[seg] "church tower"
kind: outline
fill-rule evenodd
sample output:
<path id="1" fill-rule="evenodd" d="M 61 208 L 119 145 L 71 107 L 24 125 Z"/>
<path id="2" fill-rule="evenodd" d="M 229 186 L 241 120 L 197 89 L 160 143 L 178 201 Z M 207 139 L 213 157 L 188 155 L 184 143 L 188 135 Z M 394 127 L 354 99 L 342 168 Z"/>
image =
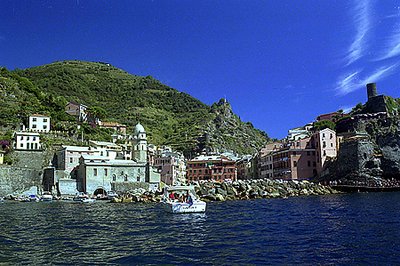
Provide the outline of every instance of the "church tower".
<path id="1" fill-rule="evenodd" d="M 147 138 L 145 130 L 143 126 L 139 123 L 135 126 L 135 127 L 132 146 L 133 150 L 133 159 L 141 163 L 147 163 Z"/>

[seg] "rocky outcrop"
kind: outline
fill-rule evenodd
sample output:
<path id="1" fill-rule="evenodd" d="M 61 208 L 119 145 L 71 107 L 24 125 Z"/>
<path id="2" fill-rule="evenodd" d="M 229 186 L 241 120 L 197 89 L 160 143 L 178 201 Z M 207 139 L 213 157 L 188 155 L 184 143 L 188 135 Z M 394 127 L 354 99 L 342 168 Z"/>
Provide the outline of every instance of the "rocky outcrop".
<path id="1" fill-rule="evenodd" d="M 325 182 L 330 182 L 335 185 L 343 185 L 373 187 L 400 187 L 400 120 L 398 116 L 390 115 L 379 113 L 367 114 L 356 115 L 349 119 L 339 122 L 337 126 L 338 135 L 344 136 L 344 142 L 340 146 L 337 158 L 327 166 L 327 169 L 318 181 Z"/>

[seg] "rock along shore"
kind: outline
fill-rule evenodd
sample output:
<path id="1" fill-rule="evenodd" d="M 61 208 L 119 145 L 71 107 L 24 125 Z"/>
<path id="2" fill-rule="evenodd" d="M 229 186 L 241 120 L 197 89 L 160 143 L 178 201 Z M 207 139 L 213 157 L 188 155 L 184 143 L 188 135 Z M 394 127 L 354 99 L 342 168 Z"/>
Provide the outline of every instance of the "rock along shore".
<path id="1" fill-rule="evenodd" d="M 319 184 L 306 181 L 288 181 L 264 179 L 257 179 L 255 180 L 240 180 L 229 183 L 225 182 L 195 182 L 190 185 L 194 185 L 196 194 L 204 201 L 242 200 L 268 198 L 283 198 L 297 196 L 321 195 L 341 193 L 329 187 Z M 162 192 L 152 192 L 135 190 L 125 194 L 118 199 L 115 199 L 114 202 L 160 202 L 162 197 Z"/>
<path id="2" fill-rule="evenodd" d="M 195 186 L 196 193 L 201 199 L 211 201 L 240 200 L 267 198 L 283 198 L 297 196 L 320 195 L 333 194 L 340 193 L 330 187 L 319 184 L 306 181 L 288 181 L 264 179 L 256 179 L 254 180 L 241 180 L 230 183 L 208 182 L 194 184 Z"/>

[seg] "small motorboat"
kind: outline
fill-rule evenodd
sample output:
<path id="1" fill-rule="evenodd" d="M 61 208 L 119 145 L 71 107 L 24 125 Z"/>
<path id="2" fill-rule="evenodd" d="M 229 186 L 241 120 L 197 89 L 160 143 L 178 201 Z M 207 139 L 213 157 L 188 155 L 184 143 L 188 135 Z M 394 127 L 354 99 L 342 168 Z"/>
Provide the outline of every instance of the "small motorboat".
<path id="1" fill-rule="evenodd" d="M 39 197 L 33 194 L 34 195 L 29 195 L 29 202 L 39 202 L 40 201 Z"/>
<path id="2" fill-rule="evenodd" d="M 47 191 L 43 193 L 41 199 L 41 201 L 51 201 L 53 200 L 53 196 L 49 191 L 48 193 Z"/>
<path id="3" fill-rule="evenodd" d="M 89 196 L 86 194 L 82 192 L 78 193 L 73 199 L 73 201 L 80 202 L 82 202 L 82 200 L 87 199 L 89 199 Z"/>
<path id="4" fill-rule="evenodd" d="M 164 189 L 164 193 L 162 203 L 167 210 L 172 213 L 194 213 L 205 212 L 206 208 L 206 202 L 202 201 L 197 197 L 193 186 L 172 186 Z"/>
<path id="5" fill-rule="evenodd" d="M 85 198 L 81 199 L 81 202 L 84 203 L 92 203 L 96 201 L 95 199 L 89 198 Z"/>

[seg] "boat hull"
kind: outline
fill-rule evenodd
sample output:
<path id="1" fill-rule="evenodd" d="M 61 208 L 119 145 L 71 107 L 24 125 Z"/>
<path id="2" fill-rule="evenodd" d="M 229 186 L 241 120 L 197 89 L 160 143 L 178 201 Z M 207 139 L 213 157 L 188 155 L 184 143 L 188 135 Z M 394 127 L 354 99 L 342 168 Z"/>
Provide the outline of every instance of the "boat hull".
<path id="1" fill-rule="evenodd" d="M 163 203 L 163 204 L 167 210 L 168 211 L 172 213 L 198 213 L 205 212 L 206 210 L 206 203 L 201 201 L 199 201 L 197 202 L 192 204 L 186 203 L 172 202 L 174 203 Z"/>

